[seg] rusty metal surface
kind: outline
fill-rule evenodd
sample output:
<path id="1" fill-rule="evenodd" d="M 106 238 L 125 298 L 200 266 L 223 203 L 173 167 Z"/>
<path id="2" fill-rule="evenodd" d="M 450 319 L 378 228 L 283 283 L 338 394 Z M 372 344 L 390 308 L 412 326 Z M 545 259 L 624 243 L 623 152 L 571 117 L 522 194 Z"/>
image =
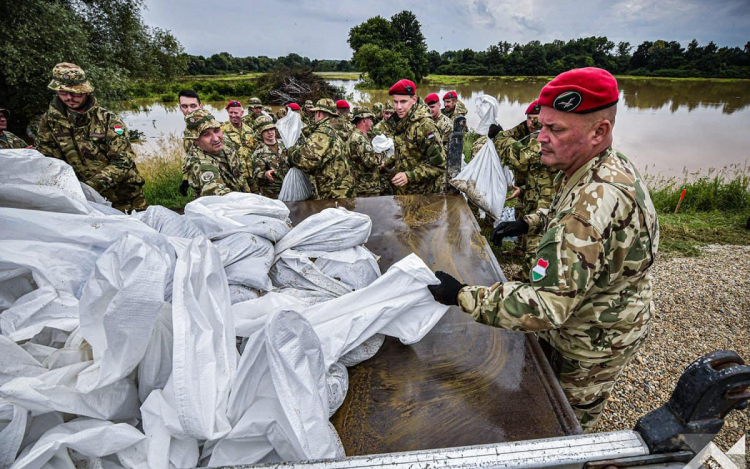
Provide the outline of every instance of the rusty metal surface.
<path id="1" fill-rule="evenodd" d="M 375 357 L 350 369 L 350 386 L 345 402 L 332 419 L 350 456 L 462 446 L 578 434 L 580 429 L 534 337 L 477 324 L 457 307 L 453 307 L 421 342 L 408 347 L 389 337 Z M 382 271 L 410 253 L 415 252 L 432 268 L 446 271 L 468 284 L 490 285 L 504 277 L 466 202 L 461 195 L 430 195 L 363 198 L 339 201 L 326 200 L 289 203 L 292 222 L 297 223 L 311 214 L 336 205 L 368 215 L 373 219 L 372 233 L 366 246 L 380 257 Z"/>

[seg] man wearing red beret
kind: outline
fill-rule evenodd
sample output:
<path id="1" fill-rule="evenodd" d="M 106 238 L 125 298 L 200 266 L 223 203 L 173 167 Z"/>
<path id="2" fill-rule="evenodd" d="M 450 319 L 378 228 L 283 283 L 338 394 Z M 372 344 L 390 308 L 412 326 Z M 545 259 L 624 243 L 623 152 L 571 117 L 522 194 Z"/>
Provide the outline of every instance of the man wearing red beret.
<path id="1" fill-rule="evenodd" d="M 424 99 L 425 104 L 429 107 L 432 118 L 435 123 L 437 128 L 440 133 L 444 149 L 447 151 L 447 147 L 450 139 L 450 136 L 453 130 L 451 119 L 441 113 L 440 100 L 439 96 L 435 93 L 432 93 L 427 95 Z"/>
<path id="2" fill-rule="evenodd" d="M 464 116 L 469 112 L 462 101 L 459 100 L 456 91 L 452 90 L 444 94 L 443 98 L 444 108 L 441 112 L 451 120 L 452 127 L 456 116 Z"/>
<path id="3" fill-rule="evenodd" d="M 344 100 L 338 100 L 336 103 L 337 118 L 331 120 L 330 125 L 339 132 L 344 142 L 348 141 L 356 127 L 352 124 L 351 119 L 350 106 L 348 102 Z"/>
<path id="4" fill-rule="evenodd" d="M 563 73 L 546 85 L 539 98 L 541 131 L 537 138 L 541 146 L 541 162 L 561 171 L 556 178 L 559 188 L 551 207 L 513 222 L 499 224 L 493 233 L 492 241 L 497 244 L 505 237 L 537 232 L 544 233 L 536 253 L 536 263 L 529 273 L 531 281 L 497 283 L 490 287 L 467 286 L 445 273 L 437 272 L 442 284 L 430 287 L 436 299 L 446 304 L 457 304 L 478 322 L 521 332 L 536 333 L 555 373 L 583 428 L 588 432 L 593 429 L 619 376 L 644 342 L 650 329 L 652 288 L 649 270 L 658 249 L 659 235 L 658 220 L 645 183 L 630 161 L 612 148 L 612 133 L 619 94 L 615 78 L 603 69 L 583 68 Z"/>
<path id="5" fill-rule="evenodd" d="M 444 191 L 445 183 L 445 161 L 441 137 L 428 109 L 416 95 L 416 86 L 412 81 L 403 79 L 399 81 L 389 89 L 389 94 L 392 98 L 395 113 L 390 120 L 394 120 L 393 133 L 395 151 L 394 156 L 396 174 L 391 180 L 397 195 L 438 193 Z"/>

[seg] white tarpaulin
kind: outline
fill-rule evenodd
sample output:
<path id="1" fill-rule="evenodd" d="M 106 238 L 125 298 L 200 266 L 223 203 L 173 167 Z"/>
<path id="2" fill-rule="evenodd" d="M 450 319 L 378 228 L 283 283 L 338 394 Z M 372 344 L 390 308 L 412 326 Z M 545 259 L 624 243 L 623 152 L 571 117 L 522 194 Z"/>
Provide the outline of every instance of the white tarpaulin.
<path id="1" fill-rule="evenodd" d="M 276 122 L 276 127 L 286 148 L 290 148 L 295 145 L 301 134 L 303 124 L 302 123 L 301 115 L 299 113 L 295 112 L 288 108 L 287 110 L 287 114 Z"/>
<path id="2" fill-rule="evenodd" d="M 354 247 L 364 244 L 369 237 L 372 225 L 370 218 L 366 215 L 349 211 L 343 208 L 328 208 L 316 214 L 309 216 L 292 229 L 286 236 L 276 243 L 275 250 L 277 256 L 288 249 L 311 252 L 318 251 L 332 252 Z"/>
<path id="3" fill-rule="evenodd" d="M 372 144 L 373 148 L 376 153 L 385 153 L 386 159 L 390 159 L 394 153 L 394 143 L 393 139 L 381 134 L 376 136 L 372 140 Z"/>
<path id="4" fill-rule="evenodd" d="M 481 135 L 487 135 L 489 131 L 489 127 L 493 124 L 498 125 L 499 103 L 495 97 L 488 95 L 481 95 L 475 99 L 475 104 L 480 118 L 480 122 L 476 128 L 476 132 Z"/>
<path id="5" fill-rule="evenodd" d="M 507 196 L 508 184 L 506 172 L 501 163 L 493 142 L 490 138 L 474 158 L 462 170 L 455 178 L 449 181 L 454 187 L 466 195 L 468 199 L 497 220 L 501 217 Z"/>

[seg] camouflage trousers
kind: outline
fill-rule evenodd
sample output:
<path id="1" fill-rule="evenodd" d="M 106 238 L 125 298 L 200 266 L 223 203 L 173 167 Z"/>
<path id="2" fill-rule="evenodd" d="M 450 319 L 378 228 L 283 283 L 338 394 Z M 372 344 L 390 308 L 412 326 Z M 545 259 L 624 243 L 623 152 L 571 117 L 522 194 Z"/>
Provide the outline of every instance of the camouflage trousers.
<path id="1" fill-rule="evenodd" d="M 622 351 L 617 356 L 605 361 L 583 361 L 566 358 L 550 345 L 547 341 L 540 337 L 539 343 L 560 383 L 561 387 L 584 431 L 588 432 L 592 431 L 605 408 L 616 382 L 619 377 L 645 341 L 645 336 L 641 340 Z"/>
<path id="2" fill-rule="evenodd" d="M 125 213 L 129 213 L 135 211 L 140 211 L 148 209 L 148 204 L 143 194 L 141 193 L 135 197 L 131 199 L 127 200 L 120 200 L 112 203 L 112 207 L 116 209 Z"/>

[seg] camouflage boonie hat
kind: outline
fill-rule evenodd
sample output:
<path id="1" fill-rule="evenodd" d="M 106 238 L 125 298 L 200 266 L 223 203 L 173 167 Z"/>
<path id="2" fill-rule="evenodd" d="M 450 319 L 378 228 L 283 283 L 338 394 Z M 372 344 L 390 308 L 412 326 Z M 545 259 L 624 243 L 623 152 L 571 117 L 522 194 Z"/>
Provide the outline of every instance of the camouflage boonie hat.
<path id="1" fill-rule="evenodd" d="M 382 113 L 384 107 L 383 103 L 379 102 L 377 102 L 372 106 L 373 114 L 374 114 L 378 116 Z"/>
<path id="2" fill-rule="evenodd" d="M 355 106 L 352 111 L 352 119 L 354 120 L 358 119 L 373 118 L 375 117 L 373 113 L 365 106 Z"/>
<path id="3" fill-rule="evenodd" d="M 395 112 L 395 109 L 391 100 L 389 100 L 385 103 L 383 111 Z"/>
<path id="4" fill-rule="evenodd" d="M 313 102 L 310 100 L 306 100 L 304 104 L 304 107 L 307 108 L 312 108 L 313 106 Z"/>
<path id="5" fill-rule="evenodd" d="M 324 112 L 330 114 L 334 116 L 338 116 L 337 108 L 333 100 L 329 98 L 325 98 L 317 101 L 316 105 L 310 111 L 319 111 Z"/>
<path id="6" fill-rule="evenodd" d="M 53 68 L 51 81 L 48 85 L 48 88 L 54 91 L 62 91 L 76 93 L 91 93 L 94 89 L 87 79 L 84 71 L 77 65 L 70 63 L 59 63 Z"/>
<path id="7" fill-rule="evenodd" d="M 218 128 L 222 126 L 207 109 L 199 109 L 189 113 L 185 116 L 186 130 L 184 138 L 189 139 L 197 139 L 204 130 L 212 128 Z"/>
<path id="8" fill-rule="evenodd" d="M 259 108 L 263 108 L 263 106 L 259 98 L 256 97 L 252 97 L 248 102 L 248 109 Z"/>
<path id="9" fill-rule="evenodd" d="M 263 110 L 268 113 L 271 114 L 273 113 L 273 109 L 269 106 L 262 106 Z"/>
<path id="10" fill-rule="evenodd" d="M 272 118 L 268 116 L 263 115 L 256 118 L 255 122 L 255 126 L 259 134 L 266 130 L 272 129 L 276 129 L 276 125 L 274 123 Z"/>

